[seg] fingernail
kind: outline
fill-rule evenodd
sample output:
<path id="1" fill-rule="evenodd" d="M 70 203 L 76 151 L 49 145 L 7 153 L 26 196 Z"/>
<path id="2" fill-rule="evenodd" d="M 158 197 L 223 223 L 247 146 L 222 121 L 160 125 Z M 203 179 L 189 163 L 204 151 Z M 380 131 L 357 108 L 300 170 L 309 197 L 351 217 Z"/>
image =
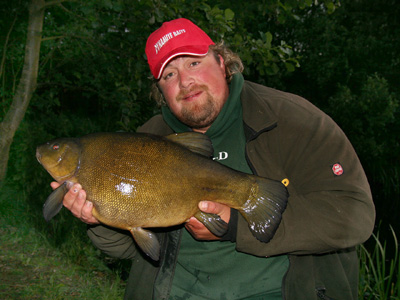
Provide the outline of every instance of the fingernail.
<path id="1" fill-rule="evenodd" d="M 76 193 L 81 189 L 81 186 L 79 184 L 75 184 L 73 187 L 73 192 Z"/>
<path id="2" fill-rule="evenodd" d="M 199 208 L 202 210 L 206 210 L 208 207 L 208 202 L 206 201 L 201 201 L 199 204 Z"/>

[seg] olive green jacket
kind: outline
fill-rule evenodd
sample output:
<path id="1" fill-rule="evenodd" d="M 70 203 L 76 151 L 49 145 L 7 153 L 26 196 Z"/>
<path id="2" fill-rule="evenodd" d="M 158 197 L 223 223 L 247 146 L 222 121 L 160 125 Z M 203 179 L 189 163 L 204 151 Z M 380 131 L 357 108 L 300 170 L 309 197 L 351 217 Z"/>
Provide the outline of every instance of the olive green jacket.
<path id="1" fill-rule="evenodd" d="M 246 153 L 248 162 L 254 173 L 267 178 L 288 182 L 289 200 L 281 222 L 275 235 L 269 243 L 260 242 L 253 237 L 245 220 L 239 215 L 237 227 L 236 250 L 259 256 L 289 255 L 290 266 L 282 284 L 283 297 L 288 300 L 308 299 L 357 299 L 358 273 L 358 262 L 355 246 L 366 241 L 373 231 L 375 212 L 369 185 L 356 153 L 345 135 L 332 119 L 301 97 L 245 81 L 241 95 L 244 122 L 247 140 Z M 132 267 L 126 290 L 125 299 L 167 299 L 172 281 L 181 232 L 178 228 L 169 228 L 158 234 L 162 248 L 161 258 L 158 263 L 143 257 L 141 252 L 137 250 L 129 234 L 102 226 L 94 226 L 87 231 L 96 246 L 111 256 L 132 259 Z M 139 131 L 165 135 L 172 133 L 160 115 L 154 117 L 141 127 Z M 343 172 L 334 174 L 333 165 L 341 166 Z"/>

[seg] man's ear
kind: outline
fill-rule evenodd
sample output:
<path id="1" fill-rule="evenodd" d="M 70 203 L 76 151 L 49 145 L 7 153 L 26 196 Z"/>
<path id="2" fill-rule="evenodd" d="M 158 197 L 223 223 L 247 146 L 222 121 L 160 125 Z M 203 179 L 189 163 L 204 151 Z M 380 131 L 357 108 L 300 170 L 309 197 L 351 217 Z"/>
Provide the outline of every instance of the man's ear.
<path id="1" fill-rule="evenodd" d="M 218 54 L 219 60 L 219 65 L 221 69 L 223 72 L 225 79 L 226 77 L 226 69 L 224 59 L 220 54 Z"/>

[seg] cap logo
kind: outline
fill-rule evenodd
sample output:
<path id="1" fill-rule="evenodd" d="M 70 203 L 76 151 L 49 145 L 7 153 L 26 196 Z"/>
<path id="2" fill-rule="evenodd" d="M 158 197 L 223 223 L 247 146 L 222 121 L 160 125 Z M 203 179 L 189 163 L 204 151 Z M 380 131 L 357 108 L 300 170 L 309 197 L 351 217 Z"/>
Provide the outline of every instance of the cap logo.
<path id="1" fill-rule="evenodd" d="M 161 27 L 152 33 L 147 40 L 145 51 L 150 69 L 151 73 L 156 79 L 160 78 L 164 68 L 170 60 L 180 55 L 203 56 L 207 54 L 209 49 L 209 46 L 214 44 L 210 37 L 202 30 L 188 19 L 180 18 L 168 22 L 164 22 Z"/>
<path id="2" fill-rule="evenodd" d="M 183 33 L 187 33 L 185 29 L 180 29 L 166 34 L 160 39 L 156 42 L 154 46 L 156 54 L 158 54 L 158 53 L 165 44 L 171 39 Z"/>

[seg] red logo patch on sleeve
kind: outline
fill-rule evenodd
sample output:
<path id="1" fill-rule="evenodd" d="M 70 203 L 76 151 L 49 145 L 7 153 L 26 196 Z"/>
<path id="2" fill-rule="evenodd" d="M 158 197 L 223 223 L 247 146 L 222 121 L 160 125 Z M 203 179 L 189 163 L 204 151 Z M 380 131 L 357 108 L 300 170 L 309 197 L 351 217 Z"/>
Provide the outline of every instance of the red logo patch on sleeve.
<path id="1" fill-rule="evenodd" d="M 332 166 L 332 170 L 334 174 L 334 175 L 339 176 L 343 174 L 344 172 L 344 171 L 340 163 L 336 163 Z"/>

